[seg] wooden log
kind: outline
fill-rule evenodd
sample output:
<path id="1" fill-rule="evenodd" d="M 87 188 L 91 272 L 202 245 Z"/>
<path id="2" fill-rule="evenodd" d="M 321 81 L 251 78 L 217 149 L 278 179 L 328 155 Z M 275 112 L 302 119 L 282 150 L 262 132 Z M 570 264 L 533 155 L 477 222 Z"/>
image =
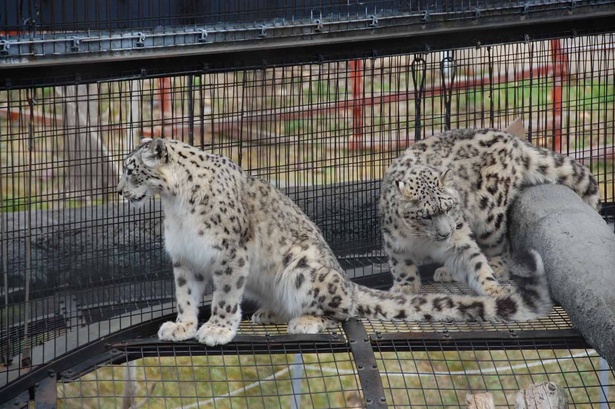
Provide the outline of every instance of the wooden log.
<path id="1" fill-rule="evenodd" d="M 543 382 L 541 383 L 532 385 L 519 391 L 516 396 L 514 409 L 563 409 L 568 408 L 568 400 L 566 392 L 564 388 L 552 382 Z"/>
<path id="2" fill-rule="evenodd" d="M 468 409 L 495 409 L 495 406 L 492 393 L 487 392 L 472 394 L 466 394 L 466 404 Z"/>
<path id="3" fill-rule="evenodd" d="M 611 366 L 615 368 L 615 339 L 612 335 L 615 331 L 615 314 L 613 308 L 615 304 L 615 295 L 612 290 L 615 286 L 615 275 L 612 270 L 615 265 L 615 236 L 612 229 L 598 213 L 585 203 L 570 189 L 561 185 L 552 184 L 526 187 L 513 204 L 509 212 L 510 221 L 509 232 L 513 253 L 532 249 L 538 252 L 542 257 L 552 298 L 566 310 L 574 326 L 592 346 Z"/>

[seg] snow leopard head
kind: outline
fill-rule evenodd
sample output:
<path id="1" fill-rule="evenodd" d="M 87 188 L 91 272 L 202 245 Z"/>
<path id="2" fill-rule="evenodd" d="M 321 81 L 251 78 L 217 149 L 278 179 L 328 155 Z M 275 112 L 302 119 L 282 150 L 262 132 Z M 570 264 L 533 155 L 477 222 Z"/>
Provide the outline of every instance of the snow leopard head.
<path id="1" fill-rule="evenodd" d="M 124 161 L 123 171 L 117 189 L 119 194 L 129 201 L 133 207 L 140 207 L 149 198 L 163 190 L 165 181 L 164 177 L 161 172 L 161 168 L 169 161 L 169 157 L 165 141 L 159 138 L 154 139 L 144 138 L 138 148 L 126 157 Z"/>
<path id="2" fill-rule="evenodd" d="M 456 212 L 459 208 L 459 197 L 453 186 L 453 172 L 447 169 L 442 171 L 430 166 L 414 165 L 403 176 L 395 182 L 400 200 L 398 202 L 400 206 L 399 213 L 403 222 L 416 234 L 437 241 L 444 241 L 450 238 L 456 227 Z"/>

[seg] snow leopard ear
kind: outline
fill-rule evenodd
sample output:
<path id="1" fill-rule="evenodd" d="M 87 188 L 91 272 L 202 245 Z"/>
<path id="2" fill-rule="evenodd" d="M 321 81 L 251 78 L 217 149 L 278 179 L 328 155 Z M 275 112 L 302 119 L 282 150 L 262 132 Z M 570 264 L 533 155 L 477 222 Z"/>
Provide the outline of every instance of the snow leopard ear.
<path id="1" fill-rule="evenodd" d="M 453 186 L 453 171 L 450 169 L 446 169 L 442 175 L 440 177 L 441 182 L 445 187 L 449 187 Z"/>
<path id="2" fill-rule="evenodd" d="M 405 182 L 400 180 L 396 180 L 395 183 L 397 189 L 401 195 L 408 199 L 415 199 L 415 191 L 413 187 L 409 184 Z"/>
<path id="3" fill-rule="evenodd" d="M 150 141 L 146 148 L 142 152 L 141 158 L 144 164 L 149 167 L 154 167 L 158 166 L 161 162 L 168 162 L 168 153 L 163 139 L 159 138 Z"/>

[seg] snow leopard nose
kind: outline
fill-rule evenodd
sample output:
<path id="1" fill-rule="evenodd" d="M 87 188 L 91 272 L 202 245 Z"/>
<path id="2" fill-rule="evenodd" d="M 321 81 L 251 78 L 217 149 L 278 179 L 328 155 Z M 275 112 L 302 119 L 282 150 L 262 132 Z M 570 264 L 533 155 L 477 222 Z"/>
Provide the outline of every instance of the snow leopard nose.
<path id="1" fill-rule="evenodd" d="M 119 195 L 122 196 L 123 196 L 123 187 L 125 184 L 123 180 L 120 180 L 120 181 L 117 186 L 116 190 Z"/>
<path id="2" fill-rule="evenodd" d="M 439 241 L 443 241 L 449 238 L 451 235 L 450 233 L 448 234 L 437 233 L 436 239 Z"/>

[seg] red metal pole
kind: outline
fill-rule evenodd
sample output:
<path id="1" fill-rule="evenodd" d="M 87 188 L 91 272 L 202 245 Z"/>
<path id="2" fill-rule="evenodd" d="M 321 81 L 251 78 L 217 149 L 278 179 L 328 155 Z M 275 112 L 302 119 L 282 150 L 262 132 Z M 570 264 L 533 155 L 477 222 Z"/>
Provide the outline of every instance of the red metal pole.
<path id="1" fill-rule="evenodd" d="M 562 92 L 563 84 L 567 77 L 568 57 L 566 50 L 562 47 L 560 39 L 550 41 L 551 51 L 551 59 L 553 70 L 554 81 L 551 93 L 553 108 L 553 116 L 552 125 L 554 150 L 560 152 L 562 148 L 561 135 L 562 137 L 563 103 L 563 97 Z"/>
<path id="2" fill-rule="evenodd" d="M 351 84 L 352 86 L 352 99 L 354 103 L 352 107 L 353 125 L 353 135 L 349 142 L 349 149 L 353 150 L 362 148 L 364 144 L 363 134 L 364 116 L 365 108 L 363 91 L 364 87 L 363 64 L 363 60 L 353 60 L 349 62 Z"/>
<path id="3" fill-rule="evenodd" d="M 172 117 L 171 89 L 171 82 L 169 77 L 163 77 L 158 80 L 158 84 L 159 90 L 158 94 L 159 102 L 159 108 L 161 112 L 161 124 L 163 128 L 166 123 L 169 122 Z M 163 137 L 166 136 L 163 131 Z"/>

